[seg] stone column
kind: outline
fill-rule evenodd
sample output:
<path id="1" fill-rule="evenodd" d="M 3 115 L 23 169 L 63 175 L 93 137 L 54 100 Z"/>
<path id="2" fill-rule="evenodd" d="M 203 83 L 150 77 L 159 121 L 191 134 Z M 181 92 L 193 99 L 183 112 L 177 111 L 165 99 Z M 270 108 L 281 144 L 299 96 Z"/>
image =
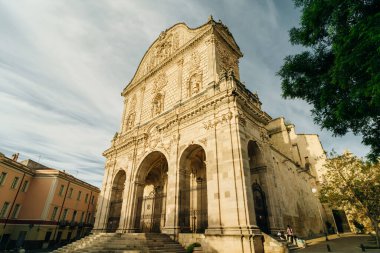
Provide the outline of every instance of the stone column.
<path id="1" fill-rule="evenodd" d="M 111 161 L 105 168 L 105 172 L 103 184 L 101 192 L 99 196 L 98 202 L 96 219 L 94 229 L 97 230 L 101 230 L 106 228 L 107 222 L 106 220 L 108 215 L 108 207 L 110 199 L 112 192 L 112 180 L 113 176 L 114 164 L 115 162 L 111 163 Z"/>
<path id="2" fill-rule="evenodd" d="M 136 219 L 138 215 L 139 217 L 141 211 L 141 207 L 138 206 L 139 202 L 138 204 L 139 197 L 142 197 L 143 195 L 144 188 L 144 184 L 140 182 L 136 181 L 132 181 L 131 183 L 130 192 L 130 197 L 129 199 L 130 203 L 128 203 L 129 207 L 131 208 L 127 209 L 126 221 L 125 219 L 124 223 L 124 230 L 127 232 L 138 232 L 139 228 L 137 227 L 136 226 Z"/>
<path id="3" fill-rule="evenodd" d="M 126 120 L 127 120 L 126 117 L 127 106 L 128 102 L 128 98 L 126 97 L 124 97 L 124 108 L 122 116 L 121 129 L 121 133 L 123 133 L 126 129 L 125 130 L 126 124 L 127 123 Z"/>
<path id="4" fill-rule="evenodd" d="M 218 78 L 216 62 L 216 39 L 214 34 L 210 34 L 208 38 L 206 39 L 207 53 L 207 57 L 208 61 L 207 66 L 208 64 L 208 69 L 207 84 L 213 82 L 218 82 Z"/>
<path id="5" fill-rule="evenodd" d="M 126 196 L 128 196 L 129 188 L 129 183 L 127 179 L 127 177 L 124 183 L 123 196 L 122 195 L 123 200 L 121 208 L 119 224 L 118 229 L 119 232 L 124 232 L 125 230 L 125 225 L 126 213 L 127 205 Z"/>
<path id="6" fill-rule="evenodd" d="M 183 62 L 184 62 L 183 58 L 177 61 L 177 69 L 178 67 L 177 74 L 178 72 L 177 81 L 178 85 L 177 86 L 178 91 L 177 100 L 176 102 L 181 102 L 182 100 L 183 86 L 182 82 L 183 76 Z"/>
<path id="7" fill-rule="evenodd" d="M 179 234 L 178 217 L 178 198 L 179 200 L 178 193 L 178 181 L 179 179 L 177 163 L 177 152 L 175 152 L 169 160 L 168 163 L 168 175 L 167 173 L 168 179 L 167 184 L 166 207 L 166 214 L 165 225 L 161 232 L 168 234 Z"/>
<path id="8" fill-rule="evenodd" d="M 205 233 L 208 234 L 222 234 L 222 223 L 221 218 L 223 214 L 221 210 L 220 190 L 220 186 L 219 163 L 219 147 L 216 134 L 216 126 L 212 126 L 208 129 L 209 133 L 207 140 L 206 160 L 207 188 L 208 217 L 208 228 Z"/>

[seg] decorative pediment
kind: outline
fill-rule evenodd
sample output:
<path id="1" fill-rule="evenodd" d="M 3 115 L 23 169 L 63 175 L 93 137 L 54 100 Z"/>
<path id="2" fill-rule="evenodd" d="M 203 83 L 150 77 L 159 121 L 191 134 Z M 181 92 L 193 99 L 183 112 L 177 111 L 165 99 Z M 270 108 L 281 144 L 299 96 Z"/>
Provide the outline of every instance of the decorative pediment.
<path id="1" fill-rule="evenodd" d="M 229 45 L 238 56 L 242 56 L 241 52 L 228 28 L 220 22 L 215 22 L 214 20 L 210 19 L 206 24 L 194 29 L 189 28 L 185 23 L 179 23 L 161 33 L 149 48 L 143 57 L 134 76 L 123 92 L 124 93 L 126 92 L 128 87 L 140 82 L 145 78 L 153 74 L 177 55 L 188 46 L 189 46 L 199 38 L 208 33 L 219 34 L 219 38 Z"/>
<path id="2" fill-rule="evenodd" d="M 185 23 L 180 23 L 175 25 L 167 30 L 161 33 L 154 43 L 153 43 L 145 54 L 141 62 L 140 63 L 135 75 L 130 83 L 133 83 L 137 81 L 153 70 L 172 56 L 184 45 L 206 29 L 204 26 L 196 29 L 190 29 Z"/>

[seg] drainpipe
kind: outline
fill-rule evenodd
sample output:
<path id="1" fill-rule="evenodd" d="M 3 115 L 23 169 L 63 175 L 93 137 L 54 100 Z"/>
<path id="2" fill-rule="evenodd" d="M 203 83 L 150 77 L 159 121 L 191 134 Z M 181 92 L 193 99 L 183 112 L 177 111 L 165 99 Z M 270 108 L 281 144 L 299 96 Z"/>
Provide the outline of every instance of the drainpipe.
<path id="1" fill-rule="evenodd" d="M 70 185 L 70 181 L 69 180 L 66 188 L 68 189 L 66 189 L 63 201 L 61 207 L 58 218 L 58 224 L 57 224 L 55 229 L 54 232 L 53 240 L 55 240 L 57 229 L 59 225 L 60 220 L 62 212 L 66 198 L 68 190 Z"/>
<path id="2" fill-rule="evenodd" d="M 84 219 L 84 224 L 86 224 L 86 218 L 89 210 L 89 206 L 91 202 L 92 196 L 92 191 L 90 191 L 90 196 L 87 208 L 86 214 L 84 218 L 85 220 Z"/>
<path id="3" fill-rule="evenodd" d="M 5 221 L 3 228 L 5 229 L 6 226 L 10 216 L 12 212 L 13 207 L 17 199 L 18 195 L 23 183 L 25 176 L 26 173 L 24 173 L 22 179 L 18 188 L 16 194 L 14 198 L 9 212 Z"/>

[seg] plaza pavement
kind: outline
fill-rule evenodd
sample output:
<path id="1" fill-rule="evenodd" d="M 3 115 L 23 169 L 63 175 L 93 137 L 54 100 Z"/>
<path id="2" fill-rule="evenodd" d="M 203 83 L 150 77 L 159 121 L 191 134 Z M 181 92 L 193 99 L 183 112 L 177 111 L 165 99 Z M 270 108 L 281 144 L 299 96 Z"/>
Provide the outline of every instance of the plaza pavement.
<path id="1" fill-rule="evenodd" d="M 322 237 L 309 240 L 306 241 L 308 246 L 306 248 L 293 251 L 299 253 L 324 253 L 328 252 L 327 248 L 327 244 L 330 246 L 331 252 L 352 253 L 360 253 L 364 251 L 360 248 L 360 244 L 364 244 L 366 246 L 375 246 L 377 241 L 374 241 L 374 237 L 367 235 L 359 235 L 350 233 L 340 234 L 339 238 L 337 235 L 329 235 L 329 241 L 325 241 L 325 237 Z M 380 253 L 380 249 L 366 249 L 365 253 L 366 252 L 371 253 Z"/>

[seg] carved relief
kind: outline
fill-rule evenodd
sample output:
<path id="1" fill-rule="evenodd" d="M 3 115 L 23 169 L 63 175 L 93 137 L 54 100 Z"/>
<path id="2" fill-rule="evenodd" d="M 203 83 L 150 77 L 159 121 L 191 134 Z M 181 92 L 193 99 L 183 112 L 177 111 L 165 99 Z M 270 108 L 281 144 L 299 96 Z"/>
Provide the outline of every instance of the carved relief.
<path id="1" fill-rule="evenodd" d="M 159 73 L 155 79 L 154 82 L 152 92 L 153 96 L 152 105 L 152 117 L 154 117 L 160 114 L 164 109 L 164 96 L 163 89 L 167 84 L 167 77 L 165 73 Z"/>
<path id="2" fill-rule="evenodd" d="M 130 103 L 127 117 L 126 121 L 125 125 L 126 123 L 125 129 L 128 130 L 132 129 L 134 127 L 136 114 L 135 109 L 136 111 L 136 106 L 137 102 L 136 95 L 134 95 L 131 100 Z"/>
<path id="3" fill-rule="evenodd" d="M 205 122 L 203 122 L 203 125 L 206 130 L 210 129 L 217 126 L 218 124 L 222 124 L 230 122 L 233 116 L 232 117 L 232 112 L 228 112 L 228 113 L 223 114 L 214 118 L 213 120 L 209 120 Z"/>
<path id="4" fill-rule="evenodd" d="M 196 94 L 201 90 L 202 82 L 202 75 L 198 73 L 194 73 L 189 79 L 188 84 L 187 91 L 188 89 L 188 97 L 190 97 Z"/>
<path id="5" fill-rule="evenodd" d="M 156 78 L 154 80 L 153 85 L 154 85 L 152 90 L 153 94 L 156 94 L 162 91 L 165 86 L 166 86 L 168 82 L 167 77 L 165 73 L 158 73 Z"/>
<path id="6" fill-rule="evenodd" d="M 154 97 L 152 103 L 152 117 L 154 117 L 160 114 L 163 110 L 163 102 L 164 104 L 163 98 L 164 98 L 162 94 L 161 93 L 157 93 Z"/>
<path id="7" fill-rule="evenodd" d="M 189 72 L 190 73 L 189 77 L 187 81 L 187 96 L 190 97 L 196 94 L 201 90 L 202 82 L 202 72 L 200 68 L 200 58 L 199 54 L 197 51 L 193 52 L 190 59 Z"/>
<path id="8" fill-rule="evenodd" d="M 219 45 L 217 45 L 217 50 L 219 58 L 219 61 L 220 73 L 226 73 L 231 72 L 231 69 L 236 75 L 239 73 L 238 70 L 238 60 L 236 56 L 235 56 L 225 48 Z"/>
<path id="9" fill-rule="evenodd" d="M 238 113 L 235 117 L 237 118 L 240 125 L 245 126 L 246 126 L 246 117 L 243 113 L 242 114 L 239 110 Z"/>
<path id="10" fill-rule="evenodd" d="M 205 145 L 203 146 L 207 146 L 207 138 L 203 138 L 198 141 L 201 142 L 203 144 Z"/>
<path id="11" fill-rule="evenodd" d="M 260 128 L 260 136 L 263 142 L 265 143 L 269 143 L 269 137 L 265 128 Z"/>
<path id="12" fill-rule="evenodd" d="M 178 32 L 173 32 L 169 33 L 165 32 L 162 32 L 159 37 L 157 41 L 155 46 L 152 48 L 152 52 L 151 53 L 147 58 L 143 68 L 143 75 L 144 75 L 153 69 L 158 65 L 161 63 L 176 51 L 180 46 L 180 37 Z M 141 75 L 140 73 L 139 78 Z"/>

